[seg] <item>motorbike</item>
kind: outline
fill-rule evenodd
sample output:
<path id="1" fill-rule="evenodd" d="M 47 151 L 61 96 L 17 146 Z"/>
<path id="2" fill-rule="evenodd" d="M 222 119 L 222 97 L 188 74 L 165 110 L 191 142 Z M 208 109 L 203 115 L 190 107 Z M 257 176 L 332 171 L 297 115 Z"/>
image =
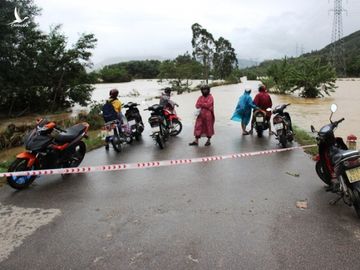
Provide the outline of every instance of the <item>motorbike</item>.
<path id="1" fill-rule="evenodd" d="M 274 116 L 273 119 L 273 125 L 275 130 L 276 131 L 272 133 L 276 136 L 276 138 L 282 146 L 284 148 L 286 148 L 288 142 L 292 142 L 294 138 L 293 135 L 292 124 L 290 116 L 288 112 L 284 112 L 284 110 L 291 104 L 283 104 L 275 107 L 273 111 Z"/>
<path id="2" fill-rule="evenodd" d="M 266 114 L 271 112 L 271 108 L 269 108 L 265 111 L 261 110 L 255 110 L 254 113 L 254 127 L 256 131 L 259 138 L 263 136 L 263 131 L 267 130 L 269 128 L 270 124 L 270 123 L 266 116 L 268 115 Z"/>
<path id="3" fill-rule="evenodd" d="M 76 167 L 80 165 L 86 153 L 86 146 L 82 139 L 87 137 L 87 133 L 89 128 L 89 124 L 85 122 L 70 127 L 65 130 L 57 126 L 55 122 L 48 121 L 47 119 L 39 119 L 36 126 L 24 139 L 24 143 L 26 151 L 17 155 L 15 161 L 12 162 L 8 170 L 10 172 L 39 170 L 44 169 L 65 168 Z M 11 176 L 6 178 L 8 183 L 11 187 L 19 190 L 27 188 L 35 180 L 37 176 Z"/>
<path id="4" fill-rule="evenodd" d="M 148 120 L 149 123 L 152 129 L 152 133 L 151 136 L 159 146 L 161 150 L 165 147 L 165 143 L 168 139 L 170 135 L 170 129 L 166 118 L 164 114 L 164 109 L 163 105 L 155 104 L 144 110 L 148 110 L 152 112 Z"/>
<path id="5" fill-rule="evenodd" d="M 103 137 L 106 143 L 105 149 L 108 151 L 109 149 L 109 143 L 111 143 L 113 147 L 116 152 L 121 152 L 122 148 L 122 144 L 127 144 L 125 143 L 131 144 L 133 140 L 130 131 L 129 132 L 128 127 L 126 124 L 122 125 L 121 121 L 117 119 L 105 123 L 103 129 Z"/>
<path id="6" fill-rule="evenodd" d="M 106 143 L 106 150 L 109 150 L 109 143 L 111 143 L 113 147 L 116 152 L 121 152 L 123 144 L 131 144 L 135 138 L 135 140 L 140 140 L 144 127 L 141 116 L 137 107 L 140 104 L 129 102 L 123 107 L 128 109 L 125 113 L 125 116 L 122 115 L 121 121 L 118 119 L 106 122 L 103 128 L 103 137 Z"/>
<path id="7" fill-rule="evenodd" d="M 311 130 L 313 133 L 317 133 L 318 154 L 315 158 L 316 163 L 315 168 L 318 175 L 322 181 L 328 185 L 327 190 L 338 194 L 340 196 L 329 203 L 332 204 L 336 204 L 339 200 L 343 199 L 344 203 L 351 207 L 354 206 L 356 213 L 360 219 L 360 152 L 357 150 L 349 150 L 341 137 L 335 137 L 334 132 L 338 125 L 346 119 L 342 118 L 337 121 L 332 121 L 332 115 L 337 109 L 336 104 L 332 104 L 331 107 L 330 123 L 324 126 L 317 132 L 313 126 L 311 126 Z"/>
<path id="8" fill-rule="evenodd" d="M 126 108 L 125 116 L 127 120 L 129 128 L 130 128 L 132 136 L 138 141 L 141 137 L 141 135 L 144 129 L 144 125 L 139 111 L 137 107 L 139 104 L 131 102 L 129 102 L 123 106 Z"/>
<path id="9" fill-rule="evenodd" d="M 175 102 L 174 105 L 169 105 L 164 107 L 163 112 L 164 115 L 167 122 L 167 124 L 169 128 L 170 136 L 177 136 L 182 130 L 182 124 L 180 120 L 180 119 L 176 113 L 175 109 L 175 105 L 178 106 Z"/>

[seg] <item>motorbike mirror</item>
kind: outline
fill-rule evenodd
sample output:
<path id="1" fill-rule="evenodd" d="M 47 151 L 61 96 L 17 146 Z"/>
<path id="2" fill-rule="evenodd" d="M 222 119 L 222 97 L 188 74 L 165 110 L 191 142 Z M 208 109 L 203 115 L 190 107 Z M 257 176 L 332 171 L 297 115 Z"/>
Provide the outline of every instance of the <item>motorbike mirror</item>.
<path id="1" fill-rule="evenodd" d="M 311 129 L 312 133 L 315 133 L 316 131 L 313 125 L 311 125 Z"/>
<path id="2" fill-rule="evenodd" d="M 331 112 L 334 113 L 337 111 L 337 105 L 336 104 L 332 104 L 331 107 Z"/>

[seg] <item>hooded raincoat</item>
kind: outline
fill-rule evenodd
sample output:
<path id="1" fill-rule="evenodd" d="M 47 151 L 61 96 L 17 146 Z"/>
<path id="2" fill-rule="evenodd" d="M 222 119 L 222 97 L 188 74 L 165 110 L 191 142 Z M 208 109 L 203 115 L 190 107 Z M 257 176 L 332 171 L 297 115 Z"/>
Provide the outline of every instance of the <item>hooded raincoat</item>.
<path id="1" fill-rule="evenodd" d="M 250 95 L 250 91 L 245 91 L 243 95 L 240 97 L 234 113 L 232 117 L 231 116 L 231 120 L 241 122 L 245 124 L 246 125 L 249 123 L 252 109 L 256 109 L 257 107 L 253 102 L 251 97 Z"/>
<path id="2" fill-rule="evenodd" d="M 210 137 L 215 134 L 214 133 L 214 124 L 215 120 L 214 111 L 214 102 L 213 98 L 211 94 L 206 95 L 208 96 L 200 96 L 197 101 L 196 106 L 197 109 L 200 109 L 200 112 L 196 120 L 195 125 L 194 132 L 194 136 L 198 138 L 203 137 Z"/>

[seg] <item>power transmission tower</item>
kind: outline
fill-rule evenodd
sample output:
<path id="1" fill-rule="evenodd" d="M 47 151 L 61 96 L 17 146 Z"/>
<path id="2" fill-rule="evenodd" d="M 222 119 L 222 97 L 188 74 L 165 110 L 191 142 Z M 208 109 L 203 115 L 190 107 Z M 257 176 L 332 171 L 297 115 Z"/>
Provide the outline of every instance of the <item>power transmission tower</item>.
<path id="1" fill-rule="evenodd" d="M 343 12 L 346 12 L 342 5 L 342 0 L 334 0 L 334 9 L 329 10 L 334 13 L 333 23 L 332 36 L 331 43 L 332 41 L 331 50 L 331 61 L 333 66 L 345 76 L 346 74 L 345 51 L 343 36 L 343 23 L 342 16 Z"/>

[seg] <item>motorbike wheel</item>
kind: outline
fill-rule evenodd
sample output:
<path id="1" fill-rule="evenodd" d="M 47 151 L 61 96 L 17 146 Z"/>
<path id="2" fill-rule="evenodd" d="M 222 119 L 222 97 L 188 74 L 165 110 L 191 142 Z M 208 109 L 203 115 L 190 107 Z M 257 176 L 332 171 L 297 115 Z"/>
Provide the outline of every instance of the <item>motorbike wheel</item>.
<path id="1" fill-rule="evenodd" d="M 164 149 L 165 145 L 164 139 L 162 135 L 160 134 L 159 133 L 156 137 L 156 141 L 160 148 L 160 149 Z"/>
<path id="2" fill-rule="evenodd" d="M 352 191 L 353 195 L 352 197 L 353 205 L 357 214 L 357 215 L 360 219 L 360 188 L 359 183 L 356 184 L 359 184 L 355 186 Z"/>
<path id="3" fill-rule="evenodd" d="M 284 149 L 285 148 L 287 147 L 287 139 L 285 135 L 283 134 L 281 134 L 279 138 L 280 143 Z"/>
<path id="4" fill-rule="evenodd" d="M 319 177 L 325 184 L 330 185 L 331 185 L 331 179 L 327 179 L 325 175 L 324 170 L 320 161 L 317 161 L 315 166 L 316 172 Z"/>
<path id="5" fill-rule="evenodd" d="M 174 119 L 173 121 L 172 119 L 172 127 L 170 132 L 170 136 L 177 136 L 182 130 L 182 124 L 178 119 Z"/>
<path id="6" fill-rule="evenodd" d="M 140 141 L 142 137 L 141 134 L 140 135 L 139 133 L 135 135 L 135 139 L 136 141 Z"/>
<path id="7" fill-rule="evenodd" d="M 122 144 L 121 141 L 120 137 L 119 135 L 115 135 L 115 133 L 111 141 L 113 147 L 115 151 L 119 153 L 120 151 L 121 153 L 122 148 L 120 147 L 122 147 L 121 144 Z"/>
<path id="8" fill-rule="evenodd" d="M 82 140 L 75 145 L 73 149 L 74 149 L 70 159 L 66 161 L 63 167 L 65 168 L 78 167 L 81 163 L 85 155 L 86 151 L 86 146 L 84 142 Z"/>
<path id="9" fill-rule="evenodd" d="M 10 186 L 15 189 L 20 190 L 27 188 L 36 178 L 38 176 L 13 176 L 11 177 L 7 177 L 7 181 Z M 38 166 L 34 164 L 32 167 L 28 167 L 28 161 L 27 159 L 17 158 L 9 167 L 8 172 L 27 171 L 35 170 L 38 169 Z"/>
<path id="10" fill-rule="evenodd" d="M 259 138 L 263 137 L 263 129 L 261 128 L 256 128 L 257 135 Z"/>

